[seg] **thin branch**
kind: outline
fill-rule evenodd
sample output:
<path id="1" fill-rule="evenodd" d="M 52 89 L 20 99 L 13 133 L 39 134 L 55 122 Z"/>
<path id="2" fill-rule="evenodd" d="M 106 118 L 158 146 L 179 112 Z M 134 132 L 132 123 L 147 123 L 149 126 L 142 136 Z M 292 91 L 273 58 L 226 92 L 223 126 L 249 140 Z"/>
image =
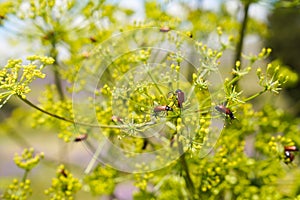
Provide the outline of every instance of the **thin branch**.
<path id="1" fill-rule="evenodd" d="M 245 99 L 244 102 L 246 102 L 251 100 L 261 95 L 267 91 L 267 89 L 265 89 L 261 91 Z"/>
<path id="2" fill-rule="evenodd" d="M 115 128 L 119 129 L 124 128 L 123 126 L 111 125 L 98 125 L 90 124 L 82 122 L 75 122 L 74 120 L 63 117 L 49 112 L 37 106 L 28 100 L 21 97 L 22 96 L 17 95 L 21 100 L 31 107 L 32 107 L 38 110 L 43 113 L 60 120 L 77 125 L 79 125 L 91 127 L 108 128 Z"/>

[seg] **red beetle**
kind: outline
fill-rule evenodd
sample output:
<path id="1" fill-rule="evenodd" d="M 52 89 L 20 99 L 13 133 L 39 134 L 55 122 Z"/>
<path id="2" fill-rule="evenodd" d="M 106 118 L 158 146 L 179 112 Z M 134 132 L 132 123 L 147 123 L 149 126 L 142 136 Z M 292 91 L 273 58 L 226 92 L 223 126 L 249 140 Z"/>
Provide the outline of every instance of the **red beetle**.
<path id="1" fill-rule="evenodd" d="M 173 109 L 171 107 L 167 106 L 157 106 L 154 108 L 154 112 L 169 111 L 173 111 Z"/>
<path id="2" fill-rule="evenodd" d="M 229 119 L 235 119 L 235 117 L 230 109 L 223 105 L 218 105 L 214 107 L 216 108 L 215 109 L 220 112 L 225 114 L 231 118 Z"/>
<path id="3" fill-rule="evenodd" d="M 181 108 L 182 108 L 182 105 L 185 100 L 184 93 L 182 90 L 178 89 L 175 91 L 176 97 L 177 95 L 178 107 Z"/>
<path id="4" fill-rule="evenodd" d="M 290 151 L 288 152 L 293 151 L 299 151 L 299 149 L 295 146 L 284 146 L 284 151 Z"/>
<path id="5" fill-rule="evenodd" d="M 90 41 L 94 43 L 98 41 L 97 40 L 95 37 L 91 36 L 90 38 L 89 36 Z"/>
<path id="6" fill-rule="evenodd" d="M 111 120 L 116 123 L 118 122 L 119 123 L 123 124 L 124 123 L 122 119 L 119 117 L 114 115 L 114 116 L 111 117 Z"/>
<path id="7" fill-rule="evenodd" d="M 87 139 L 88 135 L 89 134 L 84 134 L 77 136 L 74 140 L 74 142 L 79 142 Z"/>
<path id="8" fill-rule="evenodd" d="M 170 31 L 170 28 L 168 27 L 161 27 L 160 30 L 160 32 L 166 32 Z"/>
<path id="9" fill-rule="evenodd" d="M 65 170 L 63 169 L 59 172 L 65 177 L 67 177 L 68 176 Z"/>
<path id="10" fill-rule="evenodd" d="M 285 161 L 284 161 L 286 164 L 290 163 L 294 160 L 294 156 L 295 157 L 293 153 L 289 151 L 286 151 L 284 152 L 285 156 Z"/>

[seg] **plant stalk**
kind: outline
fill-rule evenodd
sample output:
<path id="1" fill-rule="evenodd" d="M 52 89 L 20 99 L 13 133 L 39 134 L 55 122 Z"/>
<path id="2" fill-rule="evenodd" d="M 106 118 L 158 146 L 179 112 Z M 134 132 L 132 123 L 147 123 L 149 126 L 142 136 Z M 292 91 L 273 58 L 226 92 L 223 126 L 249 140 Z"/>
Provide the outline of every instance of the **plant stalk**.
<path id="1" fill-rule="evenodd" d="M 24 173 L 22 178 L 22 182 L 25 182 L 29 173 L 29 170 L 27 168 Z"/>
<path id="2" fill-rule="evenodd" d="M 191 178 L 189 171 L 188 165 L 186 161 L 185 154 L 183 151 L 182 143 L 180 141 L 179 144 L 179 152 L 182 153 L 179 159 L 180 159 L 181 166 L 185 174 L 184 173 L 184 177 L 186 184 L 186 185 L 191 194 L 194 194 L 195 190 L 194 184 Z"/>
<path id="3" fill-rule="evenodd" d="M 53 66 L 54 82 L 55 83 L 59 96 L 60 100 L 63 101 L 65 98 L 61 81 L 58 68 L 59 66 L 57 62 L 58 53 L 57 52 L 56 46 L 57 40 L 56 42 L 55 34 L 54 37 L 51 42 L 52 43 L 52 47 L 50 51 L 50 56 L 54 58 L 55 62 L 54 60 Z"/>
<path id="4" fill-rule="evenodd" d="M 97 125 L 91 124 L 80 122 L 75 122 L 74 120 L 63 117 L 49 112 L 37 106 L 28 100 L 21 97 L 22 96 L 17 95 L 22 101 L 31 107 L 32 107 L 38 110 L 43 113 L 60 120 L 62 120 L 66 122 L 73 123 L 71 124 L 86 126 L 91 127 L 108 128 L 118 128 L 118 129 L 122 128 L 122 126 L 106 125 Z"/>
<path id="5" fill-rule="evenodd" d="M 251 100 L 261 95 L 267 91 L 267 89 L 265 89 L 251 96 L 244 100 L 244 102 L 250 101 Z"/>
<path id="6" fill-rule="evenodd" d="M 244 5 L 244 14 L 243 19 L 239 33 L 239 40 L 237 44 L 235 56 L 233 65 L 235 70 L 238 70 L 236 64 L 234 64 L 238 61 L 242 62 L 241 61 L 241 55 L 243 47 L 243 43 L 244 41 L 245 35 L 248 19 L 248 13 L 251 2 L 252 1 L 248 0 Z M 238 86 L 238 79 L 237 81 L 233 83 L 233 89 L 235 85 L 237 88 Z M 234 74 L 233 77 L 233 79 L 238 75 Z"/>

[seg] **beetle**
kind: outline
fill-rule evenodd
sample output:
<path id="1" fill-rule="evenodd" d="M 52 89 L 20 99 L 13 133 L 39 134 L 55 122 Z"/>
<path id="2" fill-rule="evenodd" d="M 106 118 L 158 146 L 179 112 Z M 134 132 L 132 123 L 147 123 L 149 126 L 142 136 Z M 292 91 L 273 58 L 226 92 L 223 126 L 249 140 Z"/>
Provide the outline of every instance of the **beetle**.
<path id="1" fill-rule="evenodd" d="M 97 42 L 97 40 L 94 36 L 90 36 L 92 37 L 89 37 L 90 41 L 93 43 Z"/>
<path id="2" fill-rule="evenodd" d="M 230 109 L 223 105 L 218 105 L 214 107 L 216 108 L 215 109 L 220 112 L 225 114 L 231 118 L 229 119 L 235 119 L 235 117 Z"/>
<path id="3" fill-rule="evenodd" d="M 68 176 L 65 170 L 63 169 L 59 172 L 65 177 L 67 177 Z"/>
<path id="4" fill-rule="evenodd" d="M 181 108 L 182 108 L 182 105 L 185 100 L 184 93 L 182 90 L 178 89 L 175 91 L 176 97 L 177 95 L 178 107 Z"/>
<path id="5" fill-rule="evenodd" d="M 160 32 L 166 32 L 170 31 L 170 28 L 166 26 L 165 27 L 161 27 L 160 30 Z"/>
<path id="6" fill-rule="evenodd" d="M 284 161 L 286 164 L 290 163 L 294 160 L 294 156 L 295 157 L 293 153 L 289 151 L 286 151 L 284 152 L 285 156 L 285 161 Z"/>
<path id="7" fill-rule="evenodd" d="M 114 115 L 114 116 L 111 117 L 111 120 L 116 123 L 118 122 L 119 123 L 123 124 L 124 123 L 122 119 L 119 117 Z"/>
<path id="8" fill-rule="evenodd" d="M 89 134 L 84 134 L 77 136 L 74 140 L 74 142 L 79 142 L 87 139 L 88 135 Z"/>
<path id="9" fill-rule="evenodd" d="M 288 152 L 293 151 L 298 151 L 300 150 L 296 147 L 298 146 L 284 146 L 284 151 L 290 151 Z"/>
<path id="10" fill-rule="evenodd" d="M 155 113 L 165 111 L 172 111 L 174 110 L 170 107 L 168 106 L 164 106 L 158 105 L 160 106 L 156 106 L 154 109 L 154 111 Z"/>

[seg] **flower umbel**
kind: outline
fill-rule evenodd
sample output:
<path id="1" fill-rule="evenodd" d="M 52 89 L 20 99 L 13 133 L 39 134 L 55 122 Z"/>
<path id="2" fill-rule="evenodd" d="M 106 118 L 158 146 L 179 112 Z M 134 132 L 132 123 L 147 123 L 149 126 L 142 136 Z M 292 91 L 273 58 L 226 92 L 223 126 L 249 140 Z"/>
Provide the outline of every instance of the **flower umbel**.
<path id="1" fill-rule="evenodd" d="M 66 170 L 64 165 L 62 165 L 58 167 L 56 174 L 56 178 L 53 178 L 51 187 L 49 189 L 45 190 L 45 194 L 49 196 L 51 200 L 52 199 L 65 199 L 70 200 L 74 199 L 74 197 L 75 193 L 79 191 L 81 189 L 82 185 L 78 179 L 74 177 L 73 176 L 68 170 Z"/>
<path id="2" fill-rule="evenodd" d="M 26 59 L 31 62 L 28 64 L 22 64 L 22 60 L 18 59 L 9 60 L 6 66 L 3 67 L 0 71 L 0 103 L 1 101 L 0 108 L 5 104 L 12 95 L 16 95 L 20 96 L 25 99 L 27 94 L 31 91 L 29 85 L 37 78 L 45 78 L 46 74 L 42 73 L 42 69 L 47 65 L 53 64 L 54 59 L 49 57 L 43 56 L 30 56 Z"/>

